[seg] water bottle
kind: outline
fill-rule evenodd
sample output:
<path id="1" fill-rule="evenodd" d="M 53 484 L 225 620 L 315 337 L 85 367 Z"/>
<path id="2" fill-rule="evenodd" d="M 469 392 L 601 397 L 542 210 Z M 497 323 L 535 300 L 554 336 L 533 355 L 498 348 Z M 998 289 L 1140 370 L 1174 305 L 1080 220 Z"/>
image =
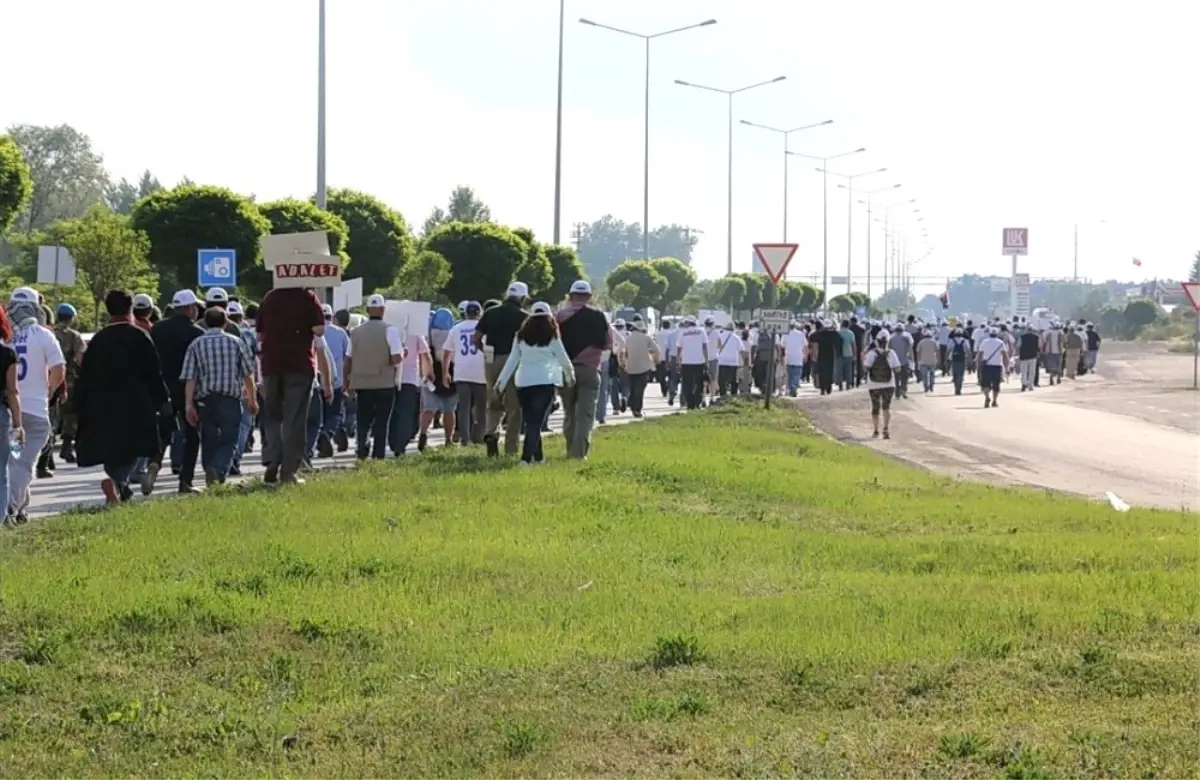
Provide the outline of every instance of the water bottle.
<path id="1" fill-rule="evenodd" d="M 19 458 L 22 450 L 22 444 L 17 434 L 16 429 L 10 432 L 9 448 L 12 458 Z"/>

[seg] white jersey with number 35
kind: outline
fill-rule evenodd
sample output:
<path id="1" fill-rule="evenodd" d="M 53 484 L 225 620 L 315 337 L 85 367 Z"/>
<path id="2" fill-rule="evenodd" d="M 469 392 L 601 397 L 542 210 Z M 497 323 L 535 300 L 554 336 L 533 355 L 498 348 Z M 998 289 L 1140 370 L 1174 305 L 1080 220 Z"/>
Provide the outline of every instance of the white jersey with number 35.
<path id="1" fill-rule="evenodd" d="M 486 383 L 485 366 L 485 357 L 483 351 L 475 346 L 473 338 L 478 320 L 465 320 L 458 323 L 450 330 L 444 343 L 443 349 L 451 353 L 454 370 L 454 378 L 456 382 Z"/>
<path id="2" fill-rule="evenodd" d="M 55 367 L 65 365 L 64 357 L 57 339 L 52 331 L 40 325 L 32 324 L 16 330 L 12 344 L 17 356 L 17 378 L 23 413 L 49 420 L 49 371 Z"/>

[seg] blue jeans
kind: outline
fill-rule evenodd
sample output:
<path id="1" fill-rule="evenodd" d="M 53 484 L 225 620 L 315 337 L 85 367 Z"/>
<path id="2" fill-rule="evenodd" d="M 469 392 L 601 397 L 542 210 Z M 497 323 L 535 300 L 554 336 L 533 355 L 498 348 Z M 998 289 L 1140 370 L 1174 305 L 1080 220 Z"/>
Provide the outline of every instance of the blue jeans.
<path id="1" fill-rule="evenodd" d="M 951 371 L 954 388 L 956 394 L 961 394 L 966 369 L 966 365 L 965 361 L 956 361 L 951 363 Z"/>
<path id="2" fill-rule="evenodd" d="M 344 411 L 343 390 L 340 386 L 333 390 L 332 401 L 323 407 L 324 419 L 322 431 L 330 437 L 334 436 L 338 431 L 343 430 L 344 423 L 343 416 Z"/>
<path id="3" fill-rule="evenodd" d="M 0 412 L 0 453 L 0 515 L 7 516 L 9 503 L 9 467 L 11 455 L 10 443 L 11 429 L 11 414 L 6 406 Z"/>
<path id="4" fill-rule="evenodd" d="M 107 477 L 113 481 L 122 500 L 126 500 L 130 490 L 129 485 L 140 462 L 143 468 L 148 459 L 143 457 L 136 460 L 124 463 L 104 463 L 103 469 Z"/>
<path id="5" fill-rule="evenodd" d="M 597 423 L 605 423 L 606 419 L 606 410 L 610 386 L 610 378 L 608 374 L 607 365 L 600 368 L 599 387 L 596 406 L 595 417 Z"/>
<path id="6" fill-rule="evenodd" d="M 223 480 L 227 475 L 233 462 L 238 442 L 242 416 L 242 399 L 224 395 L 213 394 L 198 400 L 196 405 L 199 418 L 199 430 L 201 442 L 201 463 L 206 475 L 214 471 L 219 480 Z"/>
<path id="7" fill-rule="evenodd" d="M 245 454 L 251 431 L 254 426 L 254 417 L 250 412 L 246 403 L 242 400 L 241 405 L 241 416 L 238 431 L 238 438 L 233 461 L 234 465 L 239 465 L 241 457 Z"/>
<path id="8" fill-rule="evenodd" d="M 420 408 L 420 388 L 415 385 L 404 383 L 395 392 L 395 401 L 389 425 L 389 446 L 395 455 L 402 455 L 417 433 Z"/>
<path id="9" fill-rule="evenodd" d="M 855 372 L 856 367 L 854 358 L 851 356 L 842 356 L 838 366 L 838 380 L 839 386 L 843 386 L 849 388 L 854 386 Z"/>
<path id="10" fill-rule="evenodd" d="M 803 365 L 789 365 L 787 367 L 788 391 L 791 396 L 795 396 L 803 380 L 804 369 Z"/>
<path id="11" fill-rule="evenodd" d="M 525 463 L 541 462 L 543 458 L 541 425 L 535 425 L 533 421 L 545 418 L 552 404 L 555 394 L 555 385 L 545 384 L 517 388 L 517 394 L 522 410 L 523 419 L 530 421 L 525 430 L 521 458 Z"/>
<path id="12" fill-rule="evenodd" d="M 314 388 L 311 395 L 308 411 L 306 437 L 306 457 L 311 460 L 318 437 L 323 428 L 324 404 L 324 398 L 319 388 Z"/>
<path id="13" fill-rule="evenodd" d="M 935 381 L 936 365 L 918 365 L 918 371 L 921 378 L 924 390 L 931 391 L 935 388 Z"/>

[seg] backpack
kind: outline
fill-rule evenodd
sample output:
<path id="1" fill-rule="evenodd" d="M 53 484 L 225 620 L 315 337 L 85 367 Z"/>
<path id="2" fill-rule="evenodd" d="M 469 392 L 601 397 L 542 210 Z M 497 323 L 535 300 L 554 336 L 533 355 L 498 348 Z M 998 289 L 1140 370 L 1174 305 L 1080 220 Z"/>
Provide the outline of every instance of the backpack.
<path id="1" fill-rule="evenodd" d="M 888 359 L 888 352 L 891 350 L 876 348 L 875 354 L 876 358 L 869 370 L 868 377 L 870 381 L 878 383 L 891 383 L 893 380 L 893 372 Z"/>
<path id="2" fill-rule="evenodd" d="M 959 338 L 954 341 L 951 356 L 952 362 L 966 362 L 966 354 L 965 341 Z"/>

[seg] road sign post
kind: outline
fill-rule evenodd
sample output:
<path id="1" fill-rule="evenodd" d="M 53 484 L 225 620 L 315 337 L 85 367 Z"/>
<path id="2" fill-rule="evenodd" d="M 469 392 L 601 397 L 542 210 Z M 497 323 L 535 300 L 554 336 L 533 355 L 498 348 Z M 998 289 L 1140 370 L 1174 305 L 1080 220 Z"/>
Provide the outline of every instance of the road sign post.
<path id="1" fill-rule="evenodd" d="M 199 249 L 197 252 L 198 286 L 202 288 L 209 287 L 236 287 L 237 275 L 237 254 L 235 249 Z"/>
<path id="2" fill-rule="evenodd" d="M 1193 369 L 1193 390 L 1200 390 L 1200 281 L 1181 283 L 1182 290 L 1192 306 L 1196 315 L 1196 324 L 1194 335 L 1193 356 L 1194 360 Z"/>
<path id="3" fill-rule="evenodd" d="M 1010 316 L 1015 316 L 1018 307 L 1017 280 L 1017 257 L 1028 255 L 1028 228 L 1004 228 L 1002 235 L 1002 254 L 1012 257 L 1012 283 L 1010 293 Z"/>

